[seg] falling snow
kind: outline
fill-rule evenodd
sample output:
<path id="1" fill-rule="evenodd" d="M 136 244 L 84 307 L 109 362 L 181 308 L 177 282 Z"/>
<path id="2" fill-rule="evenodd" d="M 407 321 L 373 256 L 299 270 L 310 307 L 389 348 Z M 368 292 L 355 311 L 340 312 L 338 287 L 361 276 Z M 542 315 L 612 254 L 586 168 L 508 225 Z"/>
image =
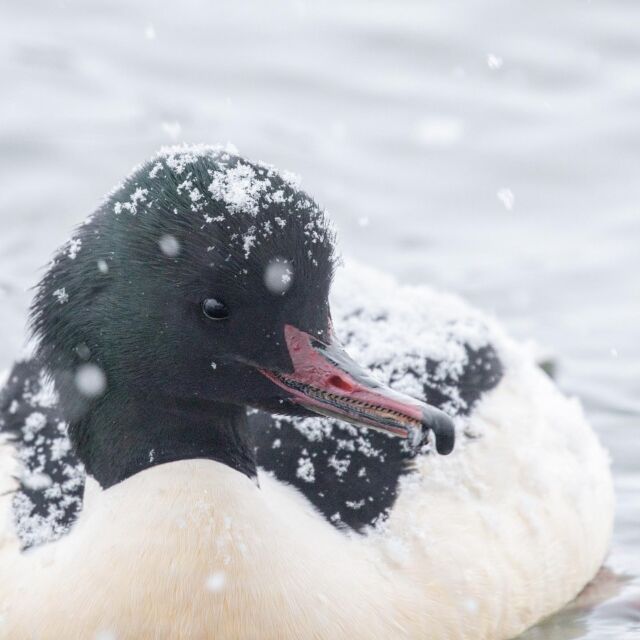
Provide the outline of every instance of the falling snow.
<path id="1" fill-rule="evenodd" d="M 457 143 L 463 138 L 464 130 L 464 122 L 457 118 L 442 116 L 429 116 L 421 120 L 417 125 L 416 134 L 418 141 L 427 147 L 442 148 L 451 146 Z"/>
<path id="2" fill-rule="evenodd" d="M 87 363 L 79 367 L 76 372 L 75 379 L 75 383 L 78 390 L 85 396 L 91 398 L 97 397 L 103 394 L 106 389 L 106 377 L 101 368 L 96 365 L 91 363 Z"/>
<path id="3" fill-rule="evenodd" d="M 497 197 L 508 211 L 512 211 L 515 201 L 515 197 L 511 189 L 507 188 L 502 188 L 496 193 Z"/>
<path id="4" fill-rule="evenodd" d="M 284 295 L 291 286 L 293 277 L 293 266 L 287 261 L 280 258 L 275 258 L 268 263 L 264 273 L 264 279 L 265 285 L 269 291 L 275 295 Z"/>
<path id="5" fill-rule="evenodd" d="M 503 60 L 501 57 L 491 53 L 487 54 L 487 63 L 488 67 L 492 70 L 498 70 L 502 68 L 503 64 Z"/>
<path id="6" fill-rule="evenodd" d="M 175 236 L 169 234 L 165 234 L 159 239 L 158 243 L 161 250 L 164 255 L 171 258 L 174 258 L 178 256 L 181 248 L 180 243 Z"/>
<path id="7" fill-rule="evenodd" d="M 226 574 L 222 571 L 216 571 L 209 575 L 206 581 L 205 585 L 207 590 L 213 593 L 217 593 L 224 589 L 226 582 Z"/>
<path id="8" fill-rule="evenodd" d="M 170 122 L 163 122 L 161 126 L 163 132 L 167 134 L 171 139 L 175 140 L 181 135 L 182 127 L 180 123 L 176 121 Z"/>

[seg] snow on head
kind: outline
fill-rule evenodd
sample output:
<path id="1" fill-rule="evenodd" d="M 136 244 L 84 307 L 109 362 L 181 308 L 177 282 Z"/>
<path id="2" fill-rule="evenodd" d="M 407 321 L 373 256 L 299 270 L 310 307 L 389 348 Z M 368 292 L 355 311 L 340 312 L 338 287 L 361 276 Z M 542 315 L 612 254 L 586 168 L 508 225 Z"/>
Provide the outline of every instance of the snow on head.
<path id="1" fill-rule="evenodd" d="M 75 260 L 81 248 L 82 244 L 82 240 L 78 238 L 73 238 L 69 243 L 68 252 L 68 256 L 71 260 Z"/>
<path id="2" fill-rule="evenodd" d="M 246 261 L 265 239 L 272 239 L 286 229 L 288 220 L 294 215 L 303 223 L 300 229 L 301 243 L 312 244 L 324 241 L 333 231 L 324 211 L 299 189 L 300 179 L 290 172 L 280 171 L 265 163 L 248 161 L 237 154 L 233 147 L 189 146 L 182 145 L 162 149 L 154 160 L 129 178 L 129 190 L 114 206 L 114 210 L 140 213 L 143 207 L 157 208 L 179 214 L 191 212 L 204 222 L 201 229 L 205 234 L 210 228 L 214 240 L 216 230 L 223 229 L 229 237 L 226 248 L 240 254 Z"/>
<path id="3" fill-rule="evenodd" d="M 225 202 L 230 212 L 235 213 L 248 213 L 255 216 L 258 212 L 258 207 L 261 194 L 270 186 L 269 180 L 259 177 L 252 166 L 240 164 L 226 170 L 215 171 L 208 189 L 214 198 Z"/>
<path id="4" fill-rule="evenodd" d="M 114 212 L 118 214 L 124 211 L 128 212 L 134 215 L 137 213 L 139 206 L 147 200 L 148 189 L 142 188 L 137 188 L 130 196 L 128 201 L 122 202 L 115 202 L 114 207 Z"/>
<path id="5" fill-rule="evenodd" d="M 54 298 L 56 299 L 58 303 L 63 304 L 67 303 L 69 299 L 69 296 L 64 287 L 56 290 L 53 293 Z"/>
<path id="6" fill-rule="evenodd" d="M 203 246 L 211 253 L 206 263 L 212 267 L 227 263 L 239 273 L 249 273 L 249 268 L 243 262 L 258 256 L 255 274 L 264 277 L 266 286 L 277 294 L 283 293 L 291 283 L 291 275 L 281 266 L 267 266 L 271 256 L 285 256 L 291 264 L 310 263 L 316 267 L 322 260 L 333 264 L 335 231 L 325 211 L 300 189 L 300 177 L 262 162 L 253 162 L 240 156 L 233 146 L 178 145 L 162 148 L 150 161 L 138 166 L 105 197 L 100 208 L 86 220 L 79 234 L 67 243 L 56 259 L 60 266 L 75 261 L 80 271 L 90 258 L 100 274 L 118 277 L 118 268 L 132 253 L 150 245 L 135 241 L 155 232 L 154 241 L 164 255 L 171 258 L 188 253 L 192 263 L 200 258 L 192 251 Z M 65 291 L 61 281 L 50 293 L 61 304 L 68 302 L 70 293 L 75 300 L 75 289 L 68 285 Z M 109 244 L 109 238 L 124 245 L 131 238 L 130 251 L 119 254 Z M 120 237 L 118 227 L 125 232 Z"/>

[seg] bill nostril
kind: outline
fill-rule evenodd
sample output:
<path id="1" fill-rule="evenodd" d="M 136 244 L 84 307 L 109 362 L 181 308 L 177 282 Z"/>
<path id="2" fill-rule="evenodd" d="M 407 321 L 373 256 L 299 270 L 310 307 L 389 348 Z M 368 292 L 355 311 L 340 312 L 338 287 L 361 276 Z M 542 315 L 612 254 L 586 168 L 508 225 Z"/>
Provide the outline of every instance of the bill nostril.
<path id="1" fill-rule="evenodd" d="M 345 392 L 350 392 L 354 390 L 355 386 L 350 382 L 346 379 L 338 375 L 332 375 L 327 381 L 329 385 L 330 385 Z"/>

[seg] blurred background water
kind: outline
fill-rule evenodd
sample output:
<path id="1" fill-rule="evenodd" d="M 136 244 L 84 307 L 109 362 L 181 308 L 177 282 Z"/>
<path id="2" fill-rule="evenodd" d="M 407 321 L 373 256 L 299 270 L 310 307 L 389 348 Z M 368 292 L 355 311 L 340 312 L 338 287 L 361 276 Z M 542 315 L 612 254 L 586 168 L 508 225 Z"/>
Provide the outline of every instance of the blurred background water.
<path id="1" fill-rule="evenodd" d="M 196 1 L 162 4 L 146 0 L 24 0 L 0 5 L 0 369 L 6 368 L 22 348 L 29 291 L 53 252 L 110 187 L 161 145 L 182 142 L 234 143 L 242 153 L 303 175 L 303 185 L 331 212 L 339 227 L 343 252 L 391 272 L 406 282 L 425 282 L 457 292 L 501 318 L 516 336 L 534 339 L 557 356 L 559 385 L 580 397 L 613 458 L 618 502 L 615 539 L 608 565 L 614 574 L 586 605 L 571 608 L 525 634 L 526 639 L 640 639 L 640 4 L 635 0 L 586 1 L 456 0 Z"/>

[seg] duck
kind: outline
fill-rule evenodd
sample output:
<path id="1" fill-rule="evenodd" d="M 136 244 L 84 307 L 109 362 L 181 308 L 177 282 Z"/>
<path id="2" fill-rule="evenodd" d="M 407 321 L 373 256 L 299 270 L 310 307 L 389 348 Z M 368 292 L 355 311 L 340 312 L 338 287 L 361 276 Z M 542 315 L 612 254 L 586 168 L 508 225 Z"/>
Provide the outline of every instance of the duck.
<path id="1" fill-rule="evenodd" d="M 34 348 L 8 374 L 0 399 L 0 638 L 74 638 L 359 639 L 498 640 L 512 638 L 575 598 L 603 565 L 611 539 L 614 501 L 609 459 L 576 399 L 565 397 L 537 363 L 529 349 L 510 338 L 497 322 L 453 295 L 397 281 L 387 274 L 338 256 L 334 224 L 294 175 L 243 157 L 234 148 L 186 145 L 164 148 L 111 191 L 57 253 L 37 287 L 30 317 Z"/>

